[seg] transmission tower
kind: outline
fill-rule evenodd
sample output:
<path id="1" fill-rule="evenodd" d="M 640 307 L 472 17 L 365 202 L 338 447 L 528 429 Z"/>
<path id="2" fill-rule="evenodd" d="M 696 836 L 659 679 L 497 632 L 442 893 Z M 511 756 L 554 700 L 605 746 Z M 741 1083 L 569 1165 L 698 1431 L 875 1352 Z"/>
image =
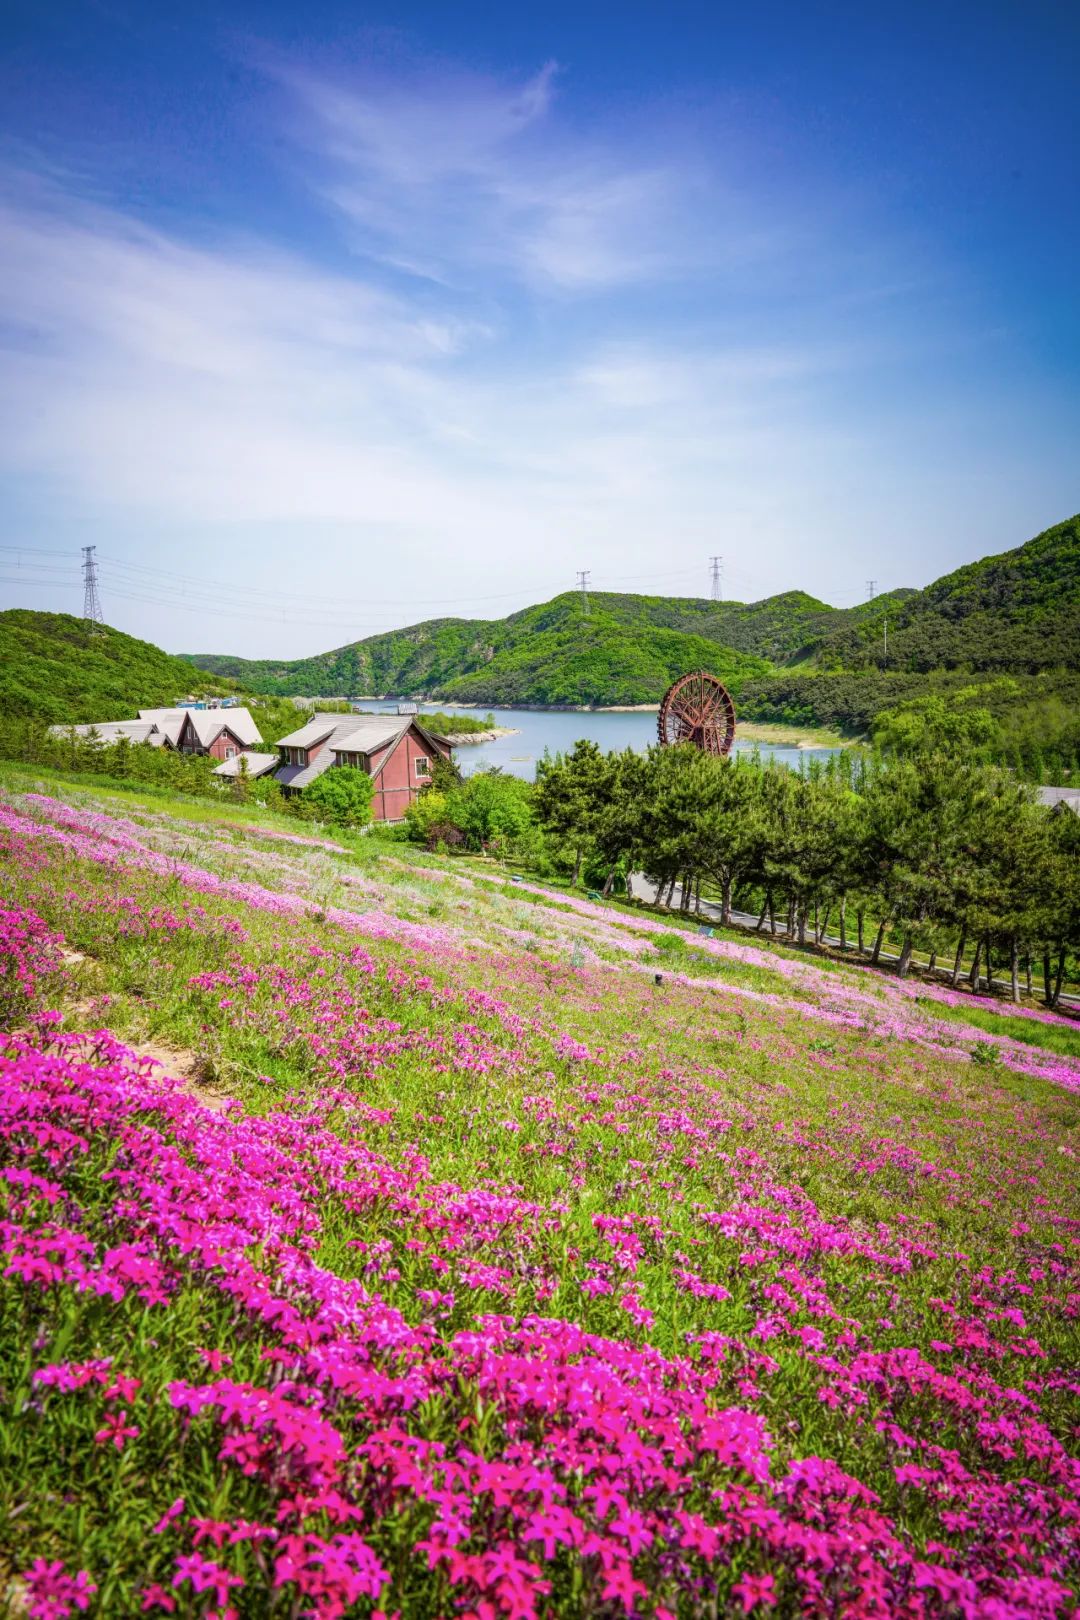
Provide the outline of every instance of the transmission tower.
<path id="1" fill-rule="evenodd" d="M 97 566 L 95 556 L 96 547 L 92 545 L 82 546 L 83 558 L 82 568 L 84 584 L 84 620 L 95 633 L 104 627 L 103 616 L 98 585 Z"/>
<path id="2" fill-rule="evenodd" d="M 866 582 L 868 595 L 867 597 L 868 601 L 873 601 L 875 597 L 877 588 L 877 581 L 871 579 Z"/>
<path id="3" fill-rule="evenodd" d="M 587 616 L 589 612 L 588 594 L 587 594 L 591 570 L 583 570 L 578 572 L 577 576 L 577 580 L 581 595 L 582 606 L 584 614 Z"/>
<path id="4" fill-rule="evenodd" d="M 713 555 L 710 560 L 711 597 L 715 601 L 721 601 L 723 597 L 722 583 L 723 567 L 723 557 L 719 555 Z"/>

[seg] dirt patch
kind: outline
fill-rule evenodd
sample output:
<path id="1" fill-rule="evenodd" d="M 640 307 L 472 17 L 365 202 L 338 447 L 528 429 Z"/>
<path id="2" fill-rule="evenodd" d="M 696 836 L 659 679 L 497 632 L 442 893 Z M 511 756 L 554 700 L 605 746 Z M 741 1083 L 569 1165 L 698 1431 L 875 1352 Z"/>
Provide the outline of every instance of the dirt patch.
<path id="1" fill-rule="evenodd" d="M 230 1098 L 227 1093 L 213 1089 L 208 1079 L 206 1059 L 189 1050 L 172 1047 L 156 1041 L 136 1040 L 132 1048 L 138 1055 L 152 1058 L 159 1065 L 165 1076 L 179 1080 L 183 1090 L 213 1112 L 222 1112 Z"/>

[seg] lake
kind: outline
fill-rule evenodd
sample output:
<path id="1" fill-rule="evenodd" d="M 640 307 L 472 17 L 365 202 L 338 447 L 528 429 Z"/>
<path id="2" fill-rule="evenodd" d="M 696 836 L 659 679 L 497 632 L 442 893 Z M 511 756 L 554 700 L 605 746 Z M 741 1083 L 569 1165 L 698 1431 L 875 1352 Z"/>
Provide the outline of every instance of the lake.
<path id="1" fill-rule="evenodd" d="M 528 780 L 533 780 L 537 762 L 547 750 L 551 754 L 568 751 L 581 737 L 593 740 L 604 752 L 629 748 L 642 752 L 657 739 L 657 712 L 555 712 L 527 709 L 454 709 L 454 705 L 420 704 L 419 716 L 436 711 L 468 713 L 482 719 L 490 712 L 497 727 L 515 728 L 517 734 L 478 744 L 459 744 L 455 749 L 455 758 L 464 775 L 492 765 Z M 826 757 L 838 751 L 830 748 L 801 749 L 791 746 L 740 741 L 737 732 L 735 751 L 758 749 L 763 757 L 771 756 L 798 769 L 801 760 Z M 396 700 L 371 701 L 358 706 L 369 711 L 395 711 Z"/>

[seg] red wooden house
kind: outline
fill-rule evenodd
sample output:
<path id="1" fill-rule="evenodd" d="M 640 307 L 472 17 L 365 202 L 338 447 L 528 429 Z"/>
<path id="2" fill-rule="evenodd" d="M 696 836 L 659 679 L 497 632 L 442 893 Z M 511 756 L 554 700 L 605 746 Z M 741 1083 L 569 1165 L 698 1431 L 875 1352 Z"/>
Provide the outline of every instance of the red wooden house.
<path id="1" fill-rule="evenodd" d="M 391 715 L 345 715 L 316 713 L 302 727 L 279 741 L 280 763 L 274 776 L 287 794 L 300 793 L 328 768 L 356 768 L 365 770 L 374 781 L 373 818 L 378 821 L 401 821 L 412 801 L 429 780 L 435 758 L 451 759 L 451 745 L 447 740 L 427 731 L 416 718 Z"/>

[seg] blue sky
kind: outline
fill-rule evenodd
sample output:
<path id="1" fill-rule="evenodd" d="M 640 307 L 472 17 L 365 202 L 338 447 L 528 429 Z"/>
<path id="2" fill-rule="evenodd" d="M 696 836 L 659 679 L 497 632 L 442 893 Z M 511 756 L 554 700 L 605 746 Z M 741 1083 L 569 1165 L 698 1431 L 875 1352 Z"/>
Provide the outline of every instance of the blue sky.
<path id="1" fill-rule="evenodd" d="M 724 555 L 726 594 L 747 600 L 796 586 L 845 606 L 877 587 L 924 583 L 963 561 L 1017 544 L 1080 507 L 1080 142 L 1074 118 L 1080 11 L 1071 3 L 651 5 L 224 5 L 116 0 L 50 6 L 7 0 L 0 84 L 1 603 L 79 611 L 78 547 L 97 544 L 108 621 L 172 649 L 296 656 L 437 614 L 493 617 L 571 586 L 580 567 L 602 588 L 706 595 L 708 556 Z"/>

